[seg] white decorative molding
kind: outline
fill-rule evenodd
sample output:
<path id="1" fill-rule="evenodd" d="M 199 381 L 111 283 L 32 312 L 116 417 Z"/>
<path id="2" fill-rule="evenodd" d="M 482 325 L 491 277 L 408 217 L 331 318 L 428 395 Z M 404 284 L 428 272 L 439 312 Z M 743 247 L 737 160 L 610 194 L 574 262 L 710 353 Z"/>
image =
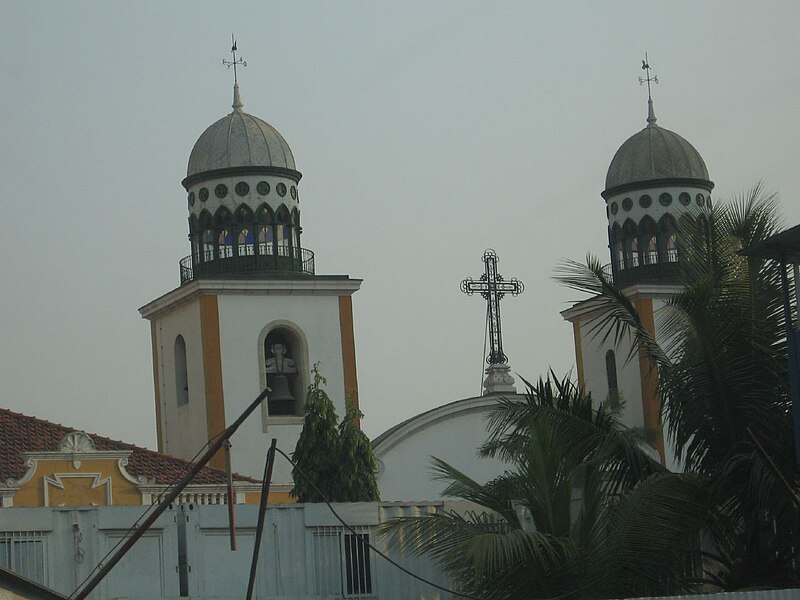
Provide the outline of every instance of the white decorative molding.
<path id="1" fill-rule="evenodd" d="M 155 483 L 155 479 L 149 479 L 144 475 L 135 476 L 128 472 L 126 468 L 128 464 L 128 456 L 119 457 L 117 464 L 119 470 L 124 479 L 138 486 L 139 485 L 150 483 Z"/>
<path id="2" fill-rule="evenodd" d="M 20 487 L 31 480 L 36 471 L 37 465 L 36 459 L 28 456 L 24 453 L 20 453 L 24 461 L 25 459 L 25 464 L 28 469 L 24 475 L 18 480 L 14 480 L 9 478 L 6 482 L 6 486 L 10 487 L 13 486 Z"/>
<path id="3" fill-rule="evenodd" d="M 482 413 L 487 414 L 498 406 L 498 398 L 523 398 L 523 395 L 515 394 L 510 394 L 506 396 L 480 396 L 454 401 L 419 414 L 412 417 L 392 427 L 371 441 L 372 448 L 378 459 L 384 454 L 409 437 L 421 431 L 453 417 L 467 415 L 474 413 Z"/>
<path id="4" fill-rule="evenodd" d="M 62 480 L 85 478 L 92 479 L 91 489 L 95 489 L 102 486 L 106 486 L 106 504 L 112 506 L 112 481 L 110 477 L 101 478 L 101 473 L 55 473 L 51 476 L 43 476 L 44 506 L 50 506 L 49 493 L 49 486 L 56 487 L 63 490 L 65 487 Z"/>
<path id="5" fill-rule="evenodd" d="M 93 441 L 89 435 L 82 431 L 72 431 L 65 436 L 60 443 L 59 448 L 59 452 L 67 452 L 71 453 L 90 452 L 96 451 L 96 447 Z"/>
<path id="6" fill-rule="evenodd" d="M 198 484 L 186 486 L 174 501 L 177 504 L 218 505 L 226 504 L 227 490 L 227 484 Z M 148 483 L 137 486 L 142 496 L 142 505 L 155 504 L 173 488 L 169 485 Z M 245 494 L 249 492 L 259 492 L 261 488 L 261 483 L 234 482 L 234 504 L 245 504 Z M 289 491 L 290 487 L 286 490 L 282 490 L 283 486 L 274 485 L 269 488 L 273 491 Z"/>
<path id="7" fill-rule="evenodd" d="M 141 316 L 151 320 L 182 305 L 192 301 L 204 295 L 237 294 L 262 295 L 334 296 L 351 295 L 360 288 L 362 280 L 349 278 L 348 276 L 317 276 L 294 279 L 285 279 L 246 280 L 232 279 L 194 280 L 169 292 L 139 309 Z"/>
<path id="8" fill-rule="evenodd" d="M 19 486 L 15 485 L 13 479 L 8 479 L 5 485 L 0 484 L 0 508 L 10 508 L 14 506 L 13 501 L 14 496 L 19 489 Z"/>
<path id="9" fill-rule="evenodd" d="M 491 364 L 485 370 L 486 376 L 483 383 L 484 387 L 484 395 L 489 395 L 501 393 L 514 394 L 517 392 L 514 386 L 514 379 L 510 374 L 510 366 L 506 364 Z"/>

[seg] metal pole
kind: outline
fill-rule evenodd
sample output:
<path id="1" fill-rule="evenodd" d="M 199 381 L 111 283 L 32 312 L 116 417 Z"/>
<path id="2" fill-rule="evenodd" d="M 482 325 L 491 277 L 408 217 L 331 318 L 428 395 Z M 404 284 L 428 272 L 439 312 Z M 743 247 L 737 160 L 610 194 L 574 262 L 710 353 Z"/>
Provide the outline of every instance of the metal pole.
<path id="1" fill-rule="evenodd" d="M 234 503 L 235 505 L 235 495 L 233 483 L 233 473 L 231 463 L 231 444 L 227 439 L 224 445 L 226 465 L 227 489 L 229 527 L 230 545 L 231 551 L 236 551 L 237 547 L 236 538 L 236 525 Z"/>
<path id="2" fill-rule="evenodd" d="M 787 342 L 789 379 L 792 401 L 792 412 L 794 432 L 795 462 L 800 466 L 800 373 L 798 369 L 798 334 L 793 325 L 791 314 L 791 304 L 788 280 L 786 272 L 786 258 L 782 255 L 780 261 L 781 280 L 783 296 L 785 328 Z"/>
<path id="3" fill-rule="evenodd" d="M 259 555 L 270 485 L 271 481 L 277 440 L 273 437 L 269 450 L 268 450 L 262 487 L 257 524 L 253 553 L 252 557 L 247 591 L 246 600 L 251 600 L 253 595 L 258 559 Z"/>
<path id="4" fill-rule="evenodd" d="M 84 600 L 158 518 L 169 506 L 172 502 L 210 460 L 228 439 L 239 427 L 250 414 L 263 402 L 270 390 L 267 388 L 252 402 L 236 421 L 223 431 L 209 447 L 205 454 L 195 463 L 187 474 L 157 506 L 150 515 L 132 534 L 127 540 L 75 597 L 75 600 Z"/>

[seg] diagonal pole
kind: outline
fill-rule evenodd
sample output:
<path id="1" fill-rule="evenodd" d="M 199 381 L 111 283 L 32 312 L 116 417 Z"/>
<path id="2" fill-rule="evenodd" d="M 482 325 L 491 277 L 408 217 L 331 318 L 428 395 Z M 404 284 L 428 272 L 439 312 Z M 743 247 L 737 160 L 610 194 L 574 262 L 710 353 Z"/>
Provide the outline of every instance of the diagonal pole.
<path id="1" fill-rule="evenodd" d="M 84 600 L 152 525 L 199 472 L 250 415 L 263 401 L 271 390 L 267 387 L 228 428 L 221 432 L 203 455 L 192 467 L 185 477 L 177 484 L 172 489 L 150 514 L 146 520 L 136 529 L 128 539 L 75 597 L 75 600 Z"/>
<path id="2" fill-rule="evenodd" d="M 247 591 L 246 600 L 251 600 L 253 594 L 261 542 L 268 498 L 276 449 L 277 440 L 273 437 L 269 450 L 268 450 L 262 487 L 254 546 L 252 557 Z"/>

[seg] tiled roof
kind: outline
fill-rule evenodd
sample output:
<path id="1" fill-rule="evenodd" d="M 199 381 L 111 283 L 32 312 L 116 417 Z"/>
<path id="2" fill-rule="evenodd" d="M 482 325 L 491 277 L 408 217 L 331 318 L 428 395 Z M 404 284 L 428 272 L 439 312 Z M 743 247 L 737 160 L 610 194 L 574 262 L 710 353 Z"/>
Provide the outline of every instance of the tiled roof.
<path id="1" fill-rule="evenodd" d="M 8 479 L 19 479 L 29 470 L 20 454 L 24 452 L 53 452 L 58 451 L 61 440 L 69 433 L 77 430 L 65 426 L 0 408 L 0 482 L 4 482 Z M 131 451 L 125 471 L 136 477 L 143 476 L 160 484 L 174 483 L 187 473 L 191 466 L 188 461 L 134 445 L 88 433 L 98 450 Z M 225 472 L 209 467 L 204 467 L 191 483 L 196 484 L 223 484 L 227 481 Z M 234 474 L 234 480 L 257 483 L 256 479 Z"/>

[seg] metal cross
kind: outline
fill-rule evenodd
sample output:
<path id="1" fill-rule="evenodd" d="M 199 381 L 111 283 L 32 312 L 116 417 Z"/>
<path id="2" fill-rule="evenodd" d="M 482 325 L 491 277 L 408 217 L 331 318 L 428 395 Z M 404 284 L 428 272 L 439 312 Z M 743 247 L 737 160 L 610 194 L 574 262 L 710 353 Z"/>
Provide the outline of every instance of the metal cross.
<path id="1" fill-rule="evenodd" d="M 236 58 L 237 44 L 232 33 L 232 46 L 231 51 L 233 58 L 232 62 L 222 58 L 222 64 L 226 66 L 230 69 L 231 65 L 234 69 L 234 76 L 235 84 L 238 83 L 237 70 L 237 65 L 247 66 L 247 62 L 240 57 L 239 59 Z"/>
<path id="2" fill-rule="evenodd" d="M 639 77 L 639 82 L 642 86 L 646 81 L 648 88 L 648 99 L 651 99 L 651 91 L 650 82 L 657 84 L 659 83 L 657 75 L 650 76 L 650 67 L 647 56 L 647 53 L 645 53 L 645 58 L 642 62 L 642 69 L 646 71 L 646 78 Z"/>
<path id="3" fill-rule="evenodd" d="M 490 353 L 486 360 L 490 364 L 506 364 L 508 360 L 502 349 L 502 341 L 500 311 L 500 301 L 506 293 L 510 293 L 514 296 L 521 294 L 524 289 L 523 283 L 515 278 L 505 281 L 497 271 L 498 256 L 493 249 L 487 249 L 484 253 L 482 259 L 485 265 L 485 271 L 478 281 L 468 277 L 461 282 L 461 290 L 469 296 L 477 292 L 487 301 L 487 314 L 489 323 Z"/>

